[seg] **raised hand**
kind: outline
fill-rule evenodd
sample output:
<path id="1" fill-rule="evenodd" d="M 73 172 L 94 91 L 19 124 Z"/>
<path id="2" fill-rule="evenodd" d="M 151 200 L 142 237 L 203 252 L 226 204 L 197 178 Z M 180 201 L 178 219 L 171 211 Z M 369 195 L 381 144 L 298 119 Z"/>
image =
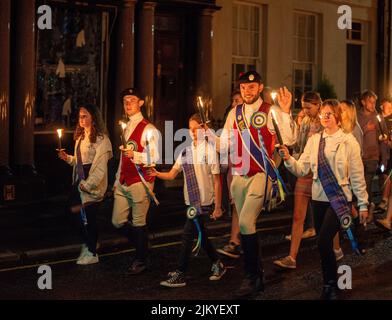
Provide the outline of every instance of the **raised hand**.
<path id="1" fill-rule="evenodd" d="M 279 89 L 278 100 L 278 102 L 281 108 L 284 112 L 289 113 L 291 109 L 292 100 L 292 96 L 291 92 L 286 88 L 288 87 L 284 87 Z"/>

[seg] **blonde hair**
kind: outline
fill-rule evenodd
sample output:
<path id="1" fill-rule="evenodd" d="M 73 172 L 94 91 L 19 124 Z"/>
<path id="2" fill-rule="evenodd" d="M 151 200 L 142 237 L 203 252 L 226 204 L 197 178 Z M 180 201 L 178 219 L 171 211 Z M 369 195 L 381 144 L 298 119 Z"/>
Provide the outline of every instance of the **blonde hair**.
<path id="1" fill-rule="evenodd" d="M 345 112 L 347 116 L 347 118 L 346 119 L 342 119 L 341 127 L 345 133 L 351 133 L 356 125 L 357 121 L 357 117 L 356 110 L 355 106 L 353 102 L 346 100 L 344 100 L 339 103 L 339 108 L 342 114 Z"/>

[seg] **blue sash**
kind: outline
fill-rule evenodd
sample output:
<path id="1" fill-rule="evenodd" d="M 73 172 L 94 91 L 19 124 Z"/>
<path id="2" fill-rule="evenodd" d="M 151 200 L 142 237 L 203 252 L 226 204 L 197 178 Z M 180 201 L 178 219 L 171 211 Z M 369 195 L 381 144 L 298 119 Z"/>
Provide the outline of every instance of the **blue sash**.
<path id="1" fill-rule="evenodd" d="M 235 118 L 236 124 L 243 146 L 255 162 L 266 175 L 265 193 L 266 193 L 268 184 L 268 179 L 271 180 L 272 184 L 270 207 L 274 207 L 275 206 L 284 200 L 287 190 L 283 180 L 280 175 L 273 161 L 269 157 L 260 128 L 267 124 L 267 116 L 265 113 L 259 112 L 254 113 L 251 118 L 251 124 L 258 134 L 259 144 L 256 143 L 252 134 L 248 123 L 247 123 L 244 111 L 244 105 L 238 105 L 236 108 L 236 116 Z M 276 199 L 279 195 L 281 201 L 276 204 Z"/>
<path id="2" fill-rule="evenodd" d="M 76 159 L 77 157 L 76 166 L 77 175 L 78 177 L 77 183 L 78 185 L 80 181 L 85 179 L 83 167 L 82 158 L 80 148 L 81 142 L 82 140 L 80 139 L 77 146 L 76 151 Z M 86 225 L 88 224 L 87 217 L 83 203 L 82 204 L 80 214 L 81 220 L 84 225 Z M 80 190 L 78 186 L 78 188 L 80 194 Z"/>
<path id="3" fill-rule="evenodd" d="M 201 228 L 197 217 L 203 213 L 201 204 L 201 200 L 199 188 L 193 164 L 192 150 L 191 146 L 187 148 L 182 151 L 182 166 L 184 173 L 188 196 L 190 205 L 187 210 L 187 217 L 192 220 L 195 224 L 198 232 L 198 239 L 196 244 L 192 251 L 192 252 L 196 252 L 196 256 L 200 250 L 202 237 Z"/>
<path id="4" fill-rule="evenodd" d="M 337 180 L 329 164 L 328 163 L 324 153 L 325 145 L 325 138 L 321 137 L 319 146 L 318 155 L 318 176 L 323 187 L 323 189 L 328 199 L 333 210 L 337 216 L 340 222 L 342 229 L 345 230 L 350 240 L 352 248 L 355 253 L 360 254 L 359 248 L 357 243 L 354 237 L 350 227 L 352 223 L 351 206 L 347 200 L 344 193 Z"/>

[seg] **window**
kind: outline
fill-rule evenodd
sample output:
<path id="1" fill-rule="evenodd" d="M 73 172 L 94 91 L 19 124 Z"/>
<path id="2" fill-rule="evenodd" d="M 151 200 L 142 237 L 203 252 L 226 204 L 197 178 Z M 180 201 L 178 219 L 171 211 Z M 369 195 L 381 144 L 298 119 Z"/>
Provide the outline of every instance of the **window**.
<path id="1" fill-rule="evenodd" d="M 35 120 L 35 131 L 41 133 L 52 133 L 54 129 L 61 127 L 68 131 L 72 131 L 78 120 L 77 107 L 84 103 L 91 103 L 100 107 L 105 118 L 104 100 L 102 96 L 104 85 L 102 80 L 105 54 L 107 50 L 108 28 L 108 13 L 104 11 L 61 5 L 52 7 L 53 13 L 53 30 L 38 30 L 37 66 L 36 64 L 37 78 Z"/>
<path id="2" fill-rule="evenodd" d="M 294 12 L 294 29 L 293 76 L 294 102 L 296 108 L 301 108 L 300 100 L 302 93 L 313 89 L 316 76 L 316 72 L 315 72 L 317 60 L 317 19 L 316 15 L 304 13 Z"/>
<path id="3" fill-rule="evenodd" d="M 363 28 L 362 27 L 362 23 L 358 22 L 352 22 L 352 29 L 347 30 L 347 40 L 357 41 L 361 41 L 363 40 L 362 36 L 362 32 Z"/>
<path id="4" fill-rule="evenodd" d="M 239 74 L 245 72 L 252 70 L 260 71 L 261 61 L 261 34 L 260 30 L 261 22 L 261 6 L 239 3 L 233 3 L 233 12 L 232 35 L 233 39 L 232 64 L 232 91 L 235 87 Z"/>

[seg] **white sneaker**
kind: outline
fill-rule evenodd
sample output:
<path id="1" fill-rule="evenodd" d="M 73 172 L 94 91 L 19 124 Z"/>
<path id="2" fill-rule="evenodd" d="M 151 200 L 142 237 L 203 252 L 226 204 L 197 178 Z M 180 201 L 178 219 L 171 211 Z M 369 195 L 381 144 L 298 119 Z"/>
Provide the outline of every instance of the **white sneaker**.
<path id="1" fill-rule="evenodd" d="M 341 248 L 340 248 L 337 250 L 334 249 L 334 253 L 335 255 L 336 261 L 340 261 L 342 258 L 343 260 L 344 254 Z"/>
<path id="2" fill-rule="evenodd" d="M 82 259 L 84 256 L 88 251 L 88 248 L 84 243 L 81 248 L 80 254 L 77 259 L 78 260 Z"/>
<path id="3" fill-rule="evenodd" d="M 85 265 L 94 264 L 99 262 L 99 259 L 97 254 L 94 256 L 91 252 L 87 250 L 86 254 L 80 259 L 77 260 L 76 264 L 81 265 Z"/>

